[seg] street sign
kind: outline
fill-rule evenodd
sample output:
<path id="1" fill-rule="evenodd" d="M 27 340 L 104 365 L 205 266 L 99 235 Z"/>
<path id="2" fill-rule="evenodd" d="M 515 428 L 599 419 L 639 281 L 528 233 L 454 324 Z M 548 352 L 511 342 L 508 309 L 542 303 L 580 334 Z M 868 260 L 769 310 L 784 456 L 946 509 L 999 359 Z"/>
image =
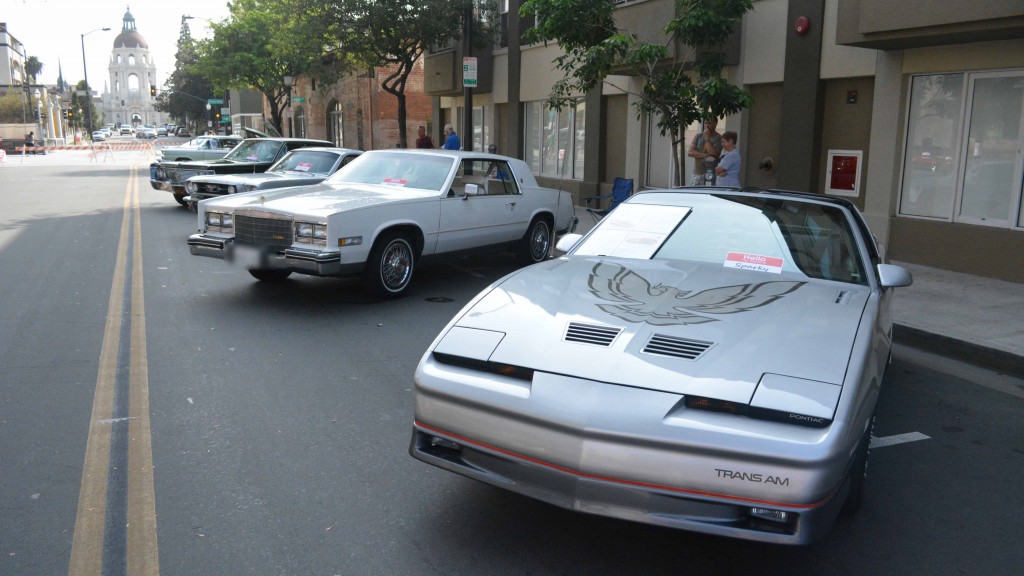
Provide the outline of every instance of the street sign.
<path id="1" fill-rule="evenodd" d="M 294 96 L 290 99 L 292 103 L 297 103 L 302 104 L 300 103 L 305 103 L 305 97 L 298 96 Z"/>
<path id="2" fill-rule="evenodd" d="M 473 88 L 477 87 L 477 58 L 473 57 L 463 57 L 463 88 Z"/>
<path id="3" fill-rule="evenodd" d="M 225 100 L 221 99 L 208 99 L 207 102 L 212 105 L 219 104 L 223 104 Z"/>

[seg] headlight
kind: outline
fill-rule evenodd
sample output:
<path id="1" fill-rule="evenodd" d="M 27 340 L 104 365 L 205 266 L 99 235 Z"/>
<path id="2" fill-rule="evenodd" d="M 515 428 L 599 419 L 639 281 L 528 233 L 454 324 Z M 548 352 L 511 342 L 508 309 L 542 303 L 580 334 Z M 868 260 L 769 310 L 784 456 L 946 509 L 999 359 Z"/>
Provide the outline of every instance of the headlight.
<path id="1" fill-rule="evenodd" d="M 217 231 L 226 232 L 233 232 L 233 214 L 229 213 L 215 212 L 206 212 L 205 217 L 207 229 L 217 229 Z"/>
<path id="2" fill-rule="evenodd" d="M 249 192 L 257 189 L 259 188 L 255 185 L 251 184 L 246 184 L 238 187 L 238 192 L 240 193 Z"/>
<path id="3" fill-rule="evenodd" d="M 236 192 L 236 187 L 234 186 L 227 186 L 227 190 L 226 188 L 228 194 L 235 194 Z"/>
<path id="4" fill-rule="evenodd" d="M 194 194 L 197 192 L 198 188 L 196 184 L 192 182 L 188 182 L 187 181 L 185 186 L 186 190 L 189 194 Z"/>
<path id="5" fill-rule="evenodd" d="M 166 178 L 166 173 L 164 169 L 159 167 L 156 170 L 156 176 L 158 179 L 162 179 Z"/>
<path id="6" fill-rule="evenodd" d="M 295 222 L 294 229 L 296 238 L 296 242 L 320 245 L 326 245 L 327 233 L 327 225 L 323 224 L 306 222 Z"/>

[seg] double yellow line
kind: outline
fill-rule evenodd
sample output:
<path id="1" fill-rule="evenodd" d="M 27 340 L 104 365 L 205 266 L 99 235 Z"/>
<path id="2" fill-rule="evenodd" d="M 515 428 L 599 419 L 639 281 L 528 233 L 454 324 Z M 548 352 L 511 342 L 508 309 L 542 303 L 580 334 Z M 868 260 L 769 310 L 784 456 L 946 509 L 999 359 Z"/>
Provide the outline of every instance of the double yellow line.
<path id="1" fill-rule="evenodd" d="M 150 424 L 140 207 L 139 200 L 138 165 L 132 164 L 123 204 L 123 215 L 91 416 L 69 568 L 69 576 L 96 576 L 103 573 L 105 528 L 108 505 L 107 498 L 111 468 L 112 427 L 128 419 L 126 528 L 125 556 L 128 576 L 159 576 L 159 571 L 151 431 Z M 113 412 L 117 386 L 118 358 L 126 312 L 130 312 L 129 415 L 115 419 Z M 130 268 L 130 310 L 126 308 L 125 283 Z"/>

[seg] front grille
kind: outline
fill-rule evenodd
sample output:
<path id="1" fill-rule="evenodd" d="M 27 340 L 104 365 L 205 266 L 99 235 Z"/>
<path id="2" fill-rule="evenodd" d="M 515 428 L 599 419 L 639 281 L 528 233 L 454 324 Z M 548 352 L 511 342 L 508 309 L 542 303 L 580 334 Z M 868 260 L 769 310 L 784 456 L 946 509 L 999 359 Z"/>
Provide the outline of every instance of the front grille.
<path id="1" fill-rule="evenodd" d="M 219 196 L 228 194 L 228 186 L 223 184 L 202 182 L 199 182 L 195 184 L 197 189 L 196 194 L 206 196 Z"/>
<path id="2" fill-rule="evenodd" d="M 235 214 L 235 237 L 237 241 L 256 245 L 286 248 L 293 243 L 293 225 L 292 220 L 253 217 Z"/>
<path id="3" fill-rule="evenodd" d="M 655 334 L 644 347 L 642 351 L 646 353 L 681 358 L 690 360 L 694 360 L 698 358 L 714 345 L 713 343 L 658 334 Z"/>
<path id="4" fill-rule="evenodd" d="M 622 331 L 622 328 L 616 327 L 570 322 L 565 333 L 564 340 L 568 342 L 573 342 L 597 345 L 608 347 Z"/>

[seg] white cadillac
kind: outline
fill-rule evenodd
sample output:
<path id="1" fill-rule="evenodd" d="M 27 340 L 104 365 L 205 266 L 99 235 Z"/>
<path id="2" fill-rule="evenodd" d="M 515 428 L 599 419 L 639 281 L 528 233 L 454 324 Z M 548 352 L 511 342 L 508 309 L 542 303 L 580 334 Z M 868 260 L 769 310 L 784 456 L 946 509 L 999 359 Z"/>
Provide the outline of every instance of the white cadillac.
<path id="1" fill-rule="evenodd" d="M 485 290 L 460 311 L 428 349 L 415 372 L 415 418 L 409 452 L 429 464 L 569 509 L 681 529 L 780 544 L 805 544 L 825 535 L 840 510 L 856 511 L 862 495 L 875 410 L 892 343 L 892 289 L 912 283 L 906 269 L 883 263 L 874 240 L 856 207 L 844 199 L 799 193 L 687 188 L 641 192 L 618 206 L 586 236 L 567 235 L 557 244 L 567 255 L 511 273 Z"/>
<path id="2" fill-rule="evenodd" d="M 257 280 L 279 281 L 294 273 L 322 276 L 363 275 L 369 290 L 379 296 L 395 297 L 407 291 L 420 259 L 484 247 L 508 245 L 515 248 L 524 263 L 540 262 L 550 255 L 554 234 L 573 231 L 576 222 L 570 193 L 539 186 L 524 161 L 492 154 L 437 150 L 381 150 L 364 153 L 319 185 L 245 193 L 201 201 L 197 204 L 199 231 L 186 240 L 193 255 L 221 258 L 245 267 Z"/>

